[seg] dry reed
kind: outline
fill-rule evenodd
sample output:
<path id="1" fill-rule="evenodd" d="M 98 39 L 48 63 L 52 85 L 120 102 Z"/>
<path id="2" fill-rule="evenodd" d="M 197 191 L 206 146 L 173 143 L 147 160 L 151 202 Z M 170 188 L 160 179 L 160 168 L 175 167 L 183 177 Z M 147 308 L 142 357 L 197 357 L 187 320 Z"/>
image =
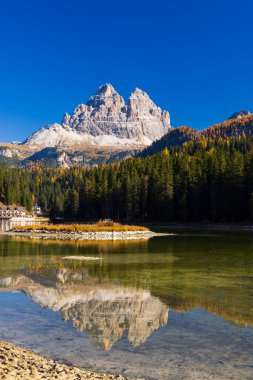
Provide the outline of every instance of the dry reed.
<path id="1" fill-rule="evenodd" d="M 93 224 L 69 224 L 71 225 L 63 224 L 56 225 L 50 224 L 43 224 L 24 226 L 17 226 L 12 230 L 19 231 L 27 231 L 51 232 L 68 233 L 72 232 L 76 233 L 81 232 L 125 232 L 144 231 L 148 231 L 148 229 L 142 226 L 128 225 L 124 225 L 117 223 L 109 222 L 111 223 L 99 223 Z"/>

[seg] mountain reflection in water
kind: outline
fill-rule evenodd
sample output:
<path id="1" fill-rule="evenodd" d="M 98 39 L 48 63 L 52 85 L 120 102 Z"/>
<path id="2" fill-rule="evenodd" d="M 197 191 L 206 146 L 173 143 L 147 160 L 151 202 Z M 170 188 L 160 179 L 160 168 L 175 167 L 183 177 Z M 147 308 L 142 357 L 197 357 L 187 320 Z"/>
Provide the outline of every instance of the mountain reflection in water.
<path id="1" fill-rule="evenodd" d="M 84 278 L 82 274 L 62 267 L 56 274 L 54 286 L 46 287 L 43 282 L 35 281 L 32 276 L 24 275 L 18 275 L 15 280 L 10 278 L 4 278 L 0 280 L 0 286 L 6 286 L 19 289 L 25 292 L 28 297 L 41 306 L 47 308 L 56 312 L 60 311 L 64 320 L 71 320 L 74 327 L 80 331 L 86 331 L 94 340 L 99 347 L 108 350 L 121 338 L 125 331 L 129 342 L 132 346 L 138 346 L 145 342 L 151 333 L 168 322 L 168 307 L 159 300 L 159 298 L 152 296 L 149 291 L 126 286 L 122 286 L 104 281 L 99 283 L 94 283 Z"/>
<path id="2" fill-rule="evenodd" d="M 76 242 L 34 240 L 0 237 L 0 338 L 60 361 L 100 372 L 121 373 L 128 378 L 144 378 L 148 380 L 189 379 L 252 380 L 253 324 L 253 276 L 253 233 L 223 233 L 191 232 L 183 233 L 179 231 L 178 235 L 153 238 L 148 241 Z M 66 256 L 102 257 L 103 260 L 84 261 L 76 260 L 62 260 Z M 21 289 L 22 293 L 10 292 Z"/>

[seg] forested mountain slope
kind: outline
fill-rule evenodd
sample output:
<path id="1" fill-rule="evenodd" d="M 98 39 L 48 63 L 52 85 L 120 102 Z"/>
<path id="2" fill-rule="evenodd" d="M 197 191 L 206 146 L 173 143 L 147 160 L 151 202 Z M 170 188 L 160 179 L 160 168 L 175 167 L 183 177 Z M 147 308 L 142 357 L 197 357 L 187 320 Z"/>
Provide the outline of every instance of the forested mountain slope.
<path id="1" fill-rule="evenodd" d="M 168 133 L 160 139 L 156 141 L 151 145 L 138 154 L 142 157 L 145 157 L 149 155 L 155 154 L 161 151 L 166 148 L 170 150 L 172 147 L 181 146 L 186 142 L 189 141 L 197 141 L 201 139 L 201 135 L 200 132 L 191 128 L 186 126 L 184 126 L 173 129 Z"/>
<path id="2" fill-rule="evenodd" d="M 150 155 L 155 154 L 159 152 L 165 148 L 172 149 L 170 148 L 180 147 L 189 141 L 195 142 L 198 141 L 203 141 L 203 143 L 207 143 L 214 140 L 221 139 L 225 140 L 227 139 L 239 137 L 253 136 L 253 114 L 248 114 L 240 116 L 240 113 L 233 114 L 235 115 L 239 115 L 235 118 L 231 118 L 221 123 L 216 124 L 202 131 L 198 131 L 186 126 L 181 127 L 173 129 L 170 131 L 160 139 L 154 142 L 148 147 L 138 154 L 143 157 Z"/>
<path id="3" fill-rule="evenodd" d="M 143 158 L 130 158 L 121 162 L 90 168 L 82 166 L 74 166 L 69 168 L 44 169 L 39 166 L 28 169 L 0 167 L 0 193 L 6 204 L 19 203 L 30 209 L 36 202 L 51 215 L 86 219 L 111 218 L 116 220 L 139 221 L 192 221 L 197 222 L 205 220 L 216 222 L 225 221 L 248 221 L 253 219 L 253 137 L 241 137 L 222 139 L 189 141 L 184 143 L 182 147 L 169 151 L 165 148 L 161 153 Z"/>

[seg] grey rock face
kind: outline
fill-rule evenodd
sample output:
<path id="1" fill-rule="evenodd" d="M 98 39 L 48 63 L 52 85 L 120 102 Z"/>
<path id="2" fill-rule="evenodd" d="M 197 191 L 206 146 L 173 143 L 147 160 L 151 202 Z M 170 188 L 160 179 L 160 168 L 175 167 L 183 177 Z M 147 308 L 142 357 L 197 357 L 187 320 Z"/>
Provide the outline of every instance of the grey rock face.
<path id="1" fill-rule="evenodd" d="M 136 145 L 147 146 L 167 133 L 171 127 L 169 113 L 156 106 L 146 93 L 141 90 L 136 88 L 131 95 L 126 105 L 123 97 L 118 94 L 111 84 L 105 84 L 100 86 L 95 95 L 90 97 L 87 104 L 81 104 L 76 107 L 72 115 L 65 114 L 61 124 L 56 123 L 42 128 L 30 136 L 24 143 L 31 146 L 48 147 L 60 147 L 64 148 L 76 144 L 82 145 L 107 146 L 129 146 Z"/>

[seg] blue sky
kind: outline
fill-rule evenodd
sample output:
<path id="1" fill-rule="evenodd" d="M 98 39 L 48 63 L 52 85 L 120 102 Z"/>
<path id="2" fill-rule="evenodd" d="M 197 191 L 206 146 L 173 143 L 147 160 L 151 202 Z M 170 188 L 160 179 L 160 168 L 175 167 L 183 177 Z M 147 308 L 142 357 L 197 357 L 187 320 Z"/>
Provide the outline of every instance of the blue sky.
<path id="1" fill-rule="evenodd" d="M 22 140 L 33 131 L 48 123 L 60 122 L 64 112 L 71 112 L 77 104 L 85 102 L 96 90 L 98 86 L 106 82 L 111 82 L 117 91 L 126 98 L 135 87 L 145 90 L 157 104 L 170 112 L 172 124 L 176 126 L 187 125 L 200 129 L 227 118 L 235 111 L 246 108 L 253 112 L 253 30 L 252 26 L 253 0 L 234 1 L 230 0 L 152 0 L 130 0 L 126 1 L 112 0 L 67 0 L 9 0 L 1 3 L 0 20 L 0 141 Z"/>

